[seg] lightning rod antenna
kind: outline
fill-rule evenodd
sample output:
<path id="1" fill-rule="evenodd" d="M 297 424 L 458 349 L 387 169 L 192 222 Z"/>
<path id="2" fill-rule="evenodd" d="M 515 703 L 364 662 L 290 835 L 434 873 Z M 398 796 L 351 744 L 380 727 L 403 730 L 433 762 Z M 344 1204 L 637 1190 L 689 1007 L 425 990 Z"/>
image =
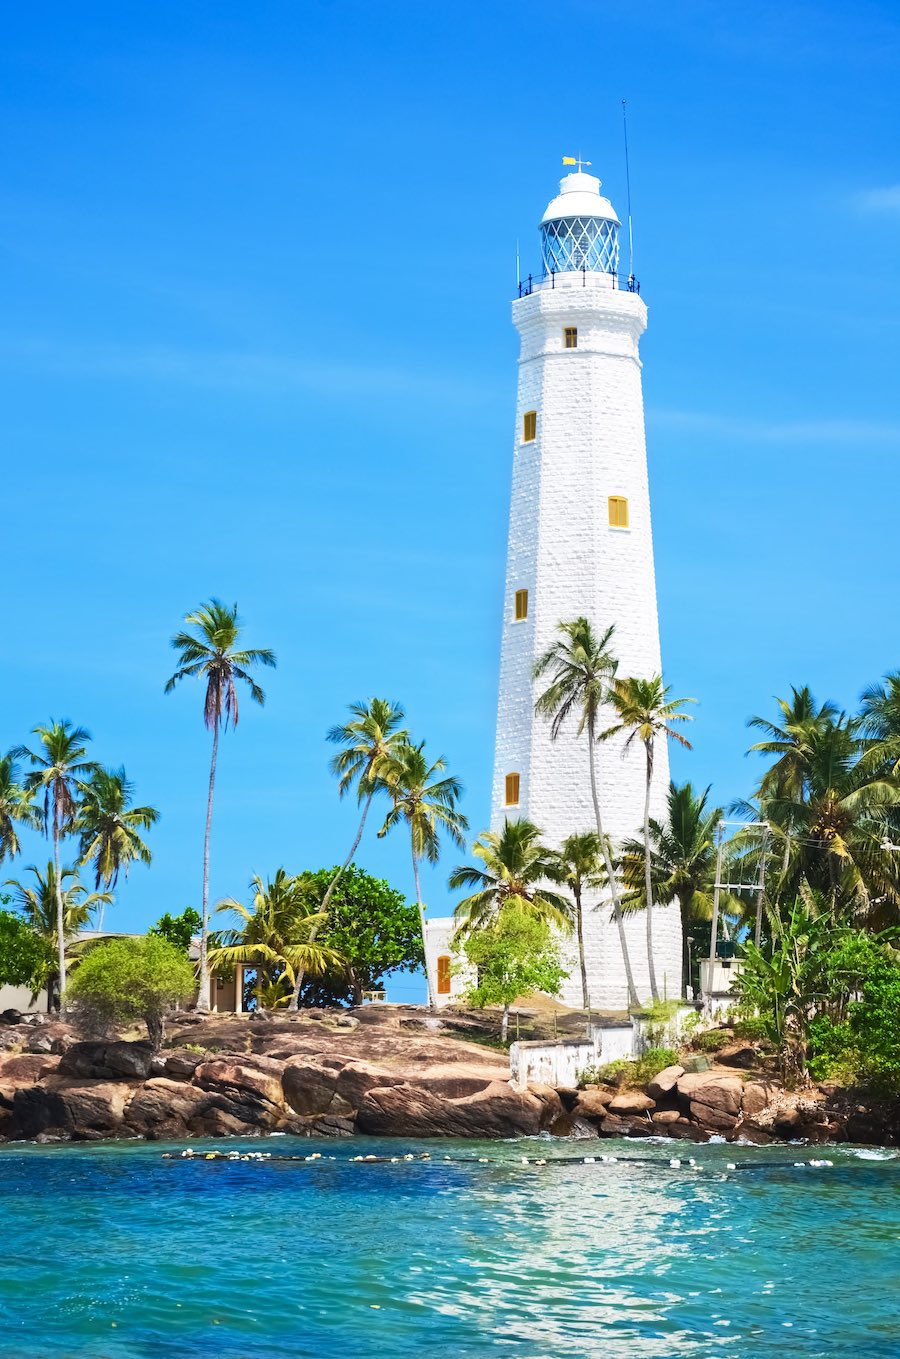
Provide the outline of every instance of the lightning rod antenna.
<path id="1" fill-rule="evenodd" d="M 626 108 L 626 99 L 621 99 L 623 118 L 623 131 L 626 178 L 627 204 L 629 243 L 629 277 L 632 282 L 634 278 L 634 266 L 633 232 L 631 199 L 629 159 Z"/>

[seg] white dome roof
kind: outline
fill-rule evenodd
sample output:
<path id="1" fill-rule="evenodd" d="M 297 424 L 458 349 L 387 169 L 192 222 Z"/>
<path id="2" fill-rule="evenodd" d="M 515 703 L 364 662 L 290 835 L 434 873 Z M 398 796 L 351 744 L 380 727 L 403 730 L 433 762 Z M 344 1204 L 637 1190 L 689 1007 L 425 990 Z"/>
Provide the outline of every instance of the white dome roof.
<path id="1" fill-rule="evenodd" d="M 610 201 L 600 194 L 601 180 L 580 170 L 563 177 L 560 183 L 560 193 L 549 204 L 543 216 L 541 224 L 564 218 L 597 218 L 611 221 L 617 225 L 621 224 Z"/>

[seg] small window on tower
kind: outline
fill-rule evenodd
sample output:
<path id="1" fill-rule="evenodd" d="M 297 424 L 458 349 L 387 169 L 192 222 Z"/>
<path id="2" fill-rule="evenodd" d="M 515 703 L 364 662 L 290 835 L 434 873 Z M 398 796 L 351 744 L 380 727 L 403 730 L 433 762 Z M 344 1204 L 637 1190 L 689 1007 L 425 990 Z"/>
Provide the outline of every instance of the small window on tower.
<path id="1" fill-rule="evenodd" d="M 515 598 L 514 615 L 515 621 L 522 621 L 528 618 L 528 610 L 529 594 L 527 589 L 520 589 L 515 592 Z"/>
<path id="2" fill-rule="evenodd" d="M 514 773 L 508 773 L 505 778 L 505 806 L 516 806 L 519 804 L 520 790 L 520 774 L 516 772 Z"/>
<path id="3" fill-rule="evenodd" d="M 533 410 L 524 413 L 523 420 L 523 442 L 533 442 L 536 438 L 537 412 Z"/>
<path id="4" fill-rule="evenodd" d="M 573 327 L 566 327 L 564 330 L 564 347 L 567 349 L 573 349 L 577 348 L 577 328 Z"/>
<path id="5" fill-rule="evenodd" d="M 620 496 L 609 496 L 608 501 L 609 526 L 617 528 L 629 528 L 628 502 L 627 498 Z"/>

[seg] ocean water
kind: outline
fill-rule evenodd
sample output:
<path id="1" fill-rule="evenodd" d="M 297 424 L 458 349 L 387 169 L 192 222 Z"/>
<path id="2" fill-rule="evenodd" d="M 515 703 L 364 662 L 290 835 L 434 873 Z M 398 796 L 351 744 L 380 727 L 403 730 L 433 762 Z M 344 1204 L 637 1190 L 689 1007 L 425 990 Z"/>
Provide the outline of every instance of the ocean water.
<path id="1" fill-rule="evenodd" d="M 658 1359 L 875 1358 L 900 1356 L 900 1160 L 894 1152 L 643 1143 L 302 1142 L 275 1139 L 192 1145 L 199 1154 L 211 1148 L 272 1152 L 264 1162 L 163 1159 L 163 1143 L 0 1148 L 0 1353 L 4 1359 L 194 1359 L 291 1356 L 295 1359 L 423 1359 L 431 1355 L 461 1359 Z M 425 1152 L 433 1159 L 384 1165 L 352 1162 L 355 1154 Z M 817 1155 L 833 1160 L 831 1169 L 793 1166 Z M 669 1157 L 693 1154 L 697 1167 L 670 1168 Z M 589 1154 L 621 1157 L 614 1162 L 572 1163 Z M 310 1162 L 275 1159 L 316 1152 L 323 1158 Z M 521 1157 L 548 1157 L 547 1166 L 522 1165 Z"/>

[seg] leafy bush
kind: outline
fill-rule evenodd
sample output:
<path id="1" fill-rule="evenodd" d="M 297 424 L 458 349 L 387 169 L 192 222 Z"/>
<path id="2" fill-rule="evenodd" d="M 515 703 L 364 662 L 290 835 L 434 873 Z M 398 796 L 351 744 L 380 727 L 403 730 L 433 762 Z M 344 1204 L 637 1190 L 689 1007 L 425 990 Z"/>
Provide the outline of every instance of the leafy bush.
<path id="1" fill-rule="evenodd" d="M 730 1045 L 734 1041 L 732 1032 L 719 1029 L 713 1029 L 694 1035 L 692 1042 L 692 1046 L 702 1053 L 715 1053 Z"/>
<path id="2" fill-rule="evenodd" d="M 856 1042 L 851 1023 L 847 1020 L 837 1022 L 825 1014 L 811 1019 L 809 1026 L 809 1048 L 807 1056 L 807 1067 L 810 1074 L 815 1080 L 834 1079 L 852 1082 L 858 1074 L 860 1062 Z"/>
<path id="3" fill-rule="evenodd" d="M 653 1047 L 647 1050 L 639 1059 L 621 1059 L 595 1067 L 587 1067 L 579 1074 L 578 1083 L 581 1087 L 591 1084 L 604 1084 L 626 1087 L 645 1085 L 666 1067 L 677 1064 L 679 1054 L 673 1049 Z"/>
<path id="4" fill-rule="evenodd" d="M 0 910 L 0 985 L 33 987 L 53 956 L 51 947 L 25 920 L 11 912 Z"/>
<path id="5" fill-rule="evenodd" d="M 755 1017 L 747 1017 L 738 1020 L 733 1027 L 734 1036 L 739 1039 L 750 1041 L 767 1042 L 766 1027 L 762 1021 Z"/>
<path id="6" fill-rule="evenodd" d="M 157 1051 L 163 1043 L 165 1014 L 175 1003 L 188 1001 L 196 995 L 196 980 L 192 965 L 177 946 L 156 935 L 149 935 L 143 938 L 121 938 L 100 942 L 85 954 L 68 988 L 68 997 L 77 1003 L 79 1017 L 96 1027 L 106 1028 L 140 1019 L 146 1023 L 151 1042 Z"/>

